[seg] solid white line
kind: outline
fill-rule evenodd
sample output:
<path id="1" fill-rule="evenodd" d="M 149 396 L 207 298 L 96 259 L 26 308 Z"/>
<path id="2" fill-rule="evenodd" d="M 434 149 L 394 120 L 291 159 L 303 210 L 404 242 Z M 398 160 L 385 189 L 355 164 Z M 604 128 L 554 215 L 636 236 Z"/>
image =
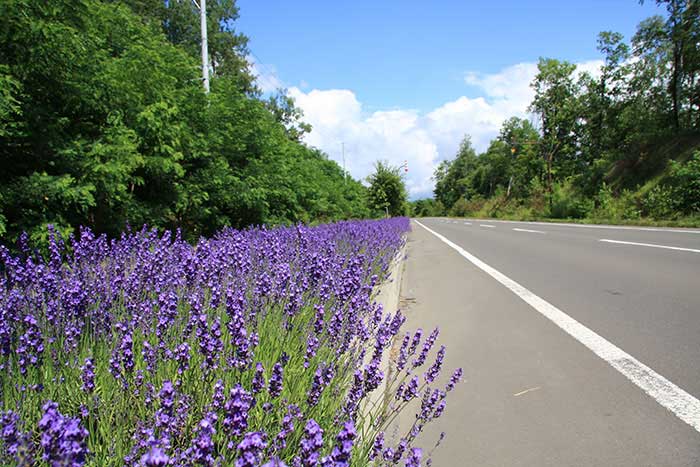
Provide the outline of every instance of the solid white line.
<path id="1" fill-rule="evenodd" d="M 495 226 L 494 225 L 480 224 L 480 227 L 489 228 L 495 228 Z"/>
<path id="2" fill-rule="evenodd" d="M 547 232 L 536 230 L 523 229 L 517 228 L 513 228 L 514 231 L 522 232 L 535 233 L 545 234 Z"/>
<path id="3" fill-rule="evenodd" d="M 662 232 L 684 233 L 695 234 L 700 234 L 700 230 L 696 229 L 666 228 L 643 227 L 631 226 L 600 225 L 592 224 L 584 224 L 552 222 L 522 221 L 514 221 L 504 220 L 488 219 L 489 222 L 524 224 L 557 227 L 557 226 L 596 229 L 623 230 L 634 230 L 639 231 Z M 473 221 L 485 219 L 468 219 Z"/>
<path id="4" fill-rule="evenodd" d="M 505 286 L 532 307 L 609 364 L 663 406 L 700 433 L 700 401 L 690 394 L 607 340 L 586 327 L 556 307 L 471 254 L 442 235 L 427 227 L 418 221 L 414 221 L 419 225 L 455 250 L 466 259 Z"/>
<path id="5" fill-rule="evenodd" d="M 620 244 L 649 247 L 666 249 L 692 252 L 696 253 L 700 253 L 700 249 L 695 249 L 678 247 L 662 245 L 657 244 L 641 243 L 625 241 L 621 241 L 608 239 L 601 239 L 598 241 L 609 243 Z"/>

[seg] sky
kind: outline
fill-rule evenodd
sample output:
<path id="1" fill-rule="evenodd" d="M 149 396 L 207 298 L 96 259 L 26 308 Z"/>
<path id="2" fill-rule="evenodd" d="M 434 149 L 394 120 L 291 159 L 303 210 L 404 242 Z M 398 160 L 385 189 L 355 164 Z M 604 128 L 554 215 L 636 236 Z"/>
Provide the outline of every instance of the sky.
<path id="1" fill-rule="evenodd" d="M 363 179 L 371 173 L 375 160 L 385 160 L 396 166 L 407 163 L 406 183 L 411 200 L 432 196 L 432 173 L 440 161 L 453 158 L 464 135 L 469 135 L 477 151 L 484 151 L 505 120 L 513 116 L 532 118 L 526 111 L 533 95 L 529 85 L 536 73 L 536 63 L 541 56 L 575 62 L 579 69 L 595 73 L 602 62 L 595 45 L 599 31 L 619 31 L 629 41 L 641 19 L 664 12 L 648 0 L 642 6 L 636 0 L 461 0 L 447 1 L 383 0 L 327 1 L 237 0 L 241 12 L 235 28 L 249 37 L 250 58 L 260 86 L 266 93 L 284 87 L 304 113 L 304 120 L 314 128 L 304 139 L 310 145 L 321 149 L 342 165 L 342 145 L 345 149 L 346 168 L 354 178 Z"/>

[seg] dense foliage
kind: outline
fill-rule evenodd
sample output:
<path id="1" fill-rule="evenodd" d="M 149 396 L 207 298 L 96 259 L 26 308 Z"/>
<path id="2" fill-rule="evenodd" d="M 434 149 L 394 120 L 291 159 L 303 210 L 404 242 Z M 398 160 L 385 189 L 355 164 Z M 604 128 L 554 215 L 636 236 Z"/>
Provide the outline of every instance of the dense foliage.
<path id="1" fill-rule="evenodd" d="M 401 216 L 406 214 L 407 192 L 400 168 L 392 166 L 388 162 L 378 161 L 375 164 L 375 171 L 366 179 L 369 184 L 367 195 L 368 205 L 375 216 Z"/>
<path id="2" fill-rule="evenodd" d="M 388 348 L 404 322 L 402 315 L 373 302 L 374 287 L 386 278 L 388 267 L 405 239 L 408 221 L 405 217 L 376 221 L 345 222 L 310 228 L 300 226 L 274 229 L 225 230 L 192 246 L 170 231 L 162 235 L 145 228 L 111 241 L 86 229 L 64 246 L 51 230 L 47 261 L 33 252 L 23 237 L 20 257 L 0 250 L 3 273 L 0 290 L 0 464 L 81 465 L 185 466 L 196 465 L 275 466 L 420 465 L 421 449 L 412 445 L 425 424 L 444 413 L 447 394 L 461 377 L 461 370 L 438 379 L 446 350 L 434 350 L 438 329 L 427 335 L 407 333 L 387 364 Z M 412 427 L 397 437 L 387 429 L 405 407 L 418 410 Z M 385 392 L 395 396 L 391 405 L 378 404 Z M 394 376 L 385 382 L 384 370 Z"/>
<path id="3" fill-rule="evenodd" d="M 466 137 L 454 159 L 441 164 L 435 172 L 435 204 L 412 205 L 414 213 L 494 216 L 580 218 L 620 221 L 649 217 L 659 219 L 700 216 L 697 201 L 700 153 L 696 150 L 700 147 L 700 2 L 685 0 L 658 0 L 666 9 L 667 17 L 655 16 L 642 21 L 629 45 L 619 33 L 604 32 L 599 35 L 598 48 L 605 59 L 599 74 L 577 73 L 575 64 L 553 59 L 541 59 L 533 82 L 534 98 L 530 106 L 535 122 L 514 118 L 505 122 L 498 137 L 492 141 L 485 153 L 478 156 Z"/>
<path id="4" fill-rule="evenodd" d="M 238 12 L 234 0 L 209 0 L 209 40 L 212 74 L 212 93 L 204 95 L 199 66 L 199 14 L 192 1 L 26 0 L 0 0 L 0 236 L 10 241 L 26 230 L 35 240 L 45 236 L 46 225 L 53 224 L 64 236 L 80 225 L 89 225 L 97 232 L 116 235 L 127 225 L 147 224 L 159 228 L 181 228 L 185 238 L 195 239 L 227 226 L 350 218 L 367 216 L 364 186 L 354 179 L 345 180 L 343 170 L 319 151 L 299 143 L 308 126 L 299 121 L 300 113 L 285 95 L 264 99 L 256 88 L 247 60 L 246 38 L 233 29 Z"/>

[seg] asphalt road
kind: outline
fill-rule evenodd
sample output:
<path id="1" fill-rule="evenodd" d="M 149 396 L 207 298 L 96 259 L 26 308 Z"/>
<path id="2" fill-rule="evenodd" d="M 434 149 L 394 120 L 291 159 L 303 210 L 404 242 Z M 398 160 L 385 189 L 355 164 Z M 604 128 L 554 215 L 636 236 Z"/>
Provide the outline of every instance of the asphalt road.
<path id="1" fill-rule="evenodd" d="M 420 223 L 522 287 L 579 323 L 583 331 L 602 338 L 584 346 L 585 338 L 565 332 L 561 326 L 432 233 L 414 221 L 409 239 L 401 294 L 408 313 L 408 328 L 441 326 L 440 342 L 447 346 L 446 367 L 464 366 L 466 379 L 449 401 L 445 416 L 421 435 L 423 444 L 429 446 L 444 429 L 448 437 L 433 455 L 433 465 L 531 466 L 700 466 L 700 432 L 687 421 L 697 415 L 697 406 L 685 406 L 655 386 L 659 380 L 677 388 L 692 403 L 700 399 L 700 230 L 591 227 L 552 224 L 446 219 L 420 219 Z M 653 377 L 623 368 L 630 359 L 649 369 Z M 620 352 L 627 357 L 610 362 L 605 359 Z M 685 410 L 685 422 L 676 415 Z"/>

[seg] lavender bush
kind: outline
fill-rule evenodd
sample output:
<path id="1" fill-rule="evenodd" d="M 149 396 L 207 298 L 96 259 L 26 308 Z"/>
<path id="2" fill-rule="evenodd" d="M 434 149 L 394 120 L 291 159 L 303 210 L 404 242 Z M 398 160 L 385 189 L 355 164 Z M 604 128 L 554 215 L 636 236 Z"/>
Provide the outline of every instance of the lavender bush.
<path id="1" fill-rule="evenodd" d="M 388 350 L 405 320 L 400 313 L 385 313 L 372 296 L 402 244 L 409 220 L 400 218 L 379 221 L 345 222 L 311 228 L 301 226 L 275 229 L 225 230 L 192 246 L 176 234 L 145 229 L 110 240 L 84 229 L 65 246 L 53 232 L 46 260 L 21 239 L 18 257 L 1 248 L 0 309 L 0 460 L 4 464 L 65 466 L 102 465 L 148 466 L 189 465 L 281 466 L 418 465 L 426 457 L 414 441 L 424 425 L 442 414 L 448 393 L 462 374 L 458 369 L 446 387 L 435 387 L 445 351 L 433 352 L 437 330 L 424 339 L 421 331 L 404 336 L 394 362 L 386 363 Z M 411 429 L 393 443 L 385 432 L 400 411 L 412 406 L 420 407 Z M 378 391 L 391 391 L 392 403 L 382 404 Z M 384 381 L 387 364 L 392 368 L 392 381 Z"/>

